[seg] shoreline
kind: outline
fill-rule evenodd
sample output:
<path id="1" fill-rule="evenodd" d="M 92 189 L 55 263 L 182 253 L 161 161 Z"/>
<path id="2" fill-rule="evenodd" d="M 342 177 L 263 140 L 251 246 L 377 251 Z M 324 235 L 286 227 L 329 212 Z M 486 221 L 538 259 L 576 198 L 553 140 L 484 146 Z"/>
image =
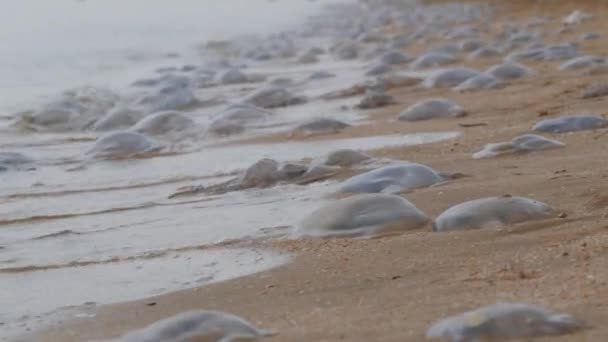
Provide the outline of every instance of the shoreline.
<path id="1" fill-rule="evenodd" d="M 566 144 L 566 148 L 525 155 L 515 155 L 474 161 L 471 156 L 486 144 L 504 141 L 525 133 L 539 120 L 573 112 L 605 113 L 606 99 L 581 99 L 580 92 L 586 86 L 603 79 L 603 75 L 581 76 L 581 72 L 559 72 L 556 63 L 524 63 L 538 74 L 512 83 L 503 89 L 464 93 L 443 89 L 397 88 L 389 91 L 400 103 L 368 112 L 372 123 L 350 128 L 330 139 L 410 133 L 461 131 L 463 135 L 444 141 L 414 146 L 385 148 L 368 151 L 375 157 L 399 159 L 422 163 L 442 171 L 464 173 L 472 176 L 435 187 L 417 190 L 403 195 L 433 218 L 451 205 L 486 196 L 515 195 L 528 196 L 555 206 L 565 217 L 500 229 L 438 234 L 427 229 L 384 238 L 367 240 L 342 239 L 262 242 L 259 246 L 295 254 L 293 261 L 277 268 L 211 285 L 174 292 L 141 300 L 99 307 L 95 317 L 78 320 L 45 331 L 35 340 L 68 342 L 112 337 L 188 309 L 216 309 L 243 316 L 256 324 L 280 332 L 272 341 L 421 341 L 429 325 L 445 316 L 500 301 L 528 302 L 571 313 L 587 321 L 594 328 L 554 341 L 601 341 L 608 338 L 608 328 L 602 325 L 608 318 L 608 305 L 600 299 L 608 297 L 608 276 L 603 270 L 608 257 L 608 230 L 606 206 L 608 202 L 608 167 L 602 162 L 608 155 L 603 145 L 608 139 L 603 130 L 550 135 Z M 396 115 L 405 107 L 427 97 L 447 97 L 462 105 L 468 112 L 467 117 L 408 123 L 395 121 Z M 594 10 L 600 19 L 583 24 L 574 31 L 580 33 L 589 30 L 608 32 L 608 25 L 600 21 L 608 12 L 608 6 L 581 4 L 571 1 L 550 10 L 558 19 L 577 9 Z M 515 16 L 529 15 L 543 9 L 542 5 L 528 10 L 520 3 L 505 5 L 496 26 Z M 592 42 L 581 47 L 587 53 L 608 55 L 608 44 Z M 288 139 L 284 134 L 253 138 L 250 142 L 280 142 Z M 502 60 L 498 58 L 479 63 L 467 62 L 458 65 L 472 66 L 481 70 Z M 288 141 L 310 141 L 317 137 L 297 137 Z M 466 124 L 484 123 L 477 127 L 461 127 Z M 412 51 L 429 47 L 417 46 Z"/>

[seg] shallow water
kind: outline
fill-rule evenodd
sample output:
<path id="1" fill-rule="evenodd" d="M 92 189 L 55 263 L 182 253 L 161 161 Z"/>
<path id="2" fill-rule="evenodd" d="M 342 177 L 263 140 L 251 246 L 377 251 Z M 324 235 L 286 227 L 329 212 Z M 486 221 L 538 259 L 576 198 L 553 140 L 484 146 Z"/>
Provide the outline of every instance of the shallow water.
<path id="1" fill-rule="evenodd" d="M 53 230 L 54 222 L 67 220 L 86 221 L 94 220 L 98 227 L 101 222 L 116 223 L 117 215 L 121 221 L 132 216 L 136 218 L 145 217 L 147 222 L 155 217 L 166 218 L 179 207 L 180 216 L 170 221 L 172 226 L 180 226 L 179 221 L 195 225 L 203 207 L 209 216 L 208 224 L 225 223 L 224 219 L 213 219 L 220 212 L 212 213 L 218 208 L 225 211 L 225 206 L 232 206 L 232 210 L 246 210 L 247 206 L 255 206 L 267 202 L 276 205 L 284 198 L 291 196 L 304 196 L 309 199 L 319 196 L 326 190 L 321 187 L 287 187 L 276 193 L 270 190 L 246 192 L 211 198 L 197 198 L 202 203 L 192 203 L 188 200 L 180 201 L 168 200 L 167 196 L 180 186 L 217 183 L 228 178 L 212 176 L 219 172 L 242 170 L 260 159 L 268 157 L 278 160 L 300 160 L 306 158 L 318 158 L 331 151 L 345 148 L 366 149 L 427 143 L 455 137 L 459 133 L 422 133 L 418 134 L 341 139 L 321 141 L 226 146 L 205 148 L 198 152 L 173 156 L 133 161 L 101 161 L 90 165 L 82 171 L 67 172 L 60 166 L 41 166 L 38 170 L 22 172 L 6 172 L 0 176 L 6 185 L 5 195 L 1 196 L 0 221 L 5 238 L 11 243 L 11 236 L 33 238 L 32 229 L 40 231 L 39 235 L 46 235 L 67 229 L 62 222 Z M 227 230 L 218 228 L 220 233 L 211 235 L 203 234 L 197 243 L 209 243 L 228 237 Z M 237 235 L 254 231 L 259 227 L 242 227 L 240 231 L 231 224 Z M 273 226 L 272 220 L 260 226 Z M 148 223 L 145 228 L 148 232 L 153 223 Z M 252 214 L 261 214 L 256 210 L 252 210 Z M 10 256 L 11 248 L 4 252 Z M 210 233 L 217 230 L 207 227 Z M 284 212 L 288 216 L 292 213 Z"/>
<path id="2" fill-rule="evenodd" d="M 6 322 L 2 329 L 4 335 L 28 331 L 43 322 L 48 323 L 59 318 L 58 308 L 73 317 L 80 317 L 87 314 L 87 309 L 101 303 L 112 303 L 150 296 L 175 290 L 212 283 L 240 276 L 244 271 L 253 272 L 276 266 L 287 261 L 287 257 L 276 253 L 249 249 L 226 249 L 222 250 L 173 252 L 158 257 L 153 255 L 145 258 L 89 265 L 85 267 L 52 269 L 26 273 L 0 274 L 0 302 L 11 310 L 10 313 L 4 312 L 0 313 L 0 321 Z M 78 275 L 78 281 L 67 282 L 64 280 L 73 278 L 76 271 Z M 108 274 L 112 274 L 112 281 L 107 279 Z"/>
<path id="3" fill-rule="evenodd" d="M 123 86 L 159 66 L 169 66 L 198 60 L 192 46 L 209 40 L 223 40 L 242 33 L 261 34 L 291 27 L 317 11 L 321 4 L 317 2 L 296 0 L 283 0 L 270 3 L 266 0 L 178 0 L 174 1 L 158 0 L 56 0 L 50 1 L 20 0 L 16 1 L 4 1 L 0 13 L 0 39 L 4 53 L 0 54 L 0 111 L 21 109 L 31 105 L 33 101 L 55 93 L 59 90 L 87 83 Z M 179 60 L 166 58 L 169 53 L 178 53 L 183 57 Z M 342 2 L 346 0 L 331 0 L 323 3 Z"/>
<path id="4" fill-rule="evenodd" d="M 7 118 L 0 121 L 0 151 L 20 151 L 36 160 L 35 170 L 0 172 L 0 339 L 28 331 L 57 320 L 59 309 L 76 306 L 77 315 L 100 304 L 137 299 L 161 293 L 223 280 L 277 266 L 287 261 L 289 256 L 239 245 L 238 241 L 284 236 L 297 221 L 326 201 L 326 195 L 336 190 L 337 184 L 330 181 L 303 186 L 292 185 L 230 193 L 220 196 L 167 199 L 179 187 L 223 182 L 262 158 L 291 161 L 320 157 L 334 150 L 347 148 L 364 150 L 429 143 L 456 137 L 459 132 L 443 132 L 267 144 L 227 145 L 233 138 L 204 138 L 188 142 L 178 153 L 137 160 L 97 161 L 88 159 L 85 154 L 99 135 L 91 132 L 59 133 L 21 133 L 12 128 Z M 133 80 L 150 76 L 154 68 L 200 62 L 192 46 L 208 39 L 223 39 L 240 32 L 261 33 L 287 27 L 317 10 L 320 4 L 308 1 L 284 0 L 270 3 L 265 0 L 240 1 L 182 0 L 171 2 L 159 0 L 134 0 L 127 3 L 117 0 L 58 0 L 51 3 L 29 0 L 8 3 L 9 10 L 0 13 L 0 39 L 14 54 L 0 55 L 0 117 L 6 118 L 16 111 L 35 107 L 40 101 L 65 89 L 85 84 L 106 85 L 122 93 Z M 366 112 L 351 109 L 358 97 L 332 101 L 317 100 L 320 95 L 361 83 L 365 69 L 361 63 L 327 61 L 313 66 L 276 63 L 256 65 L 248 70 L 275 77 L 290 77 L 296 81 L 289 89 L 312 99 L 306 104 L 274 110 L 273 118 L 237 138 L 243 138 L 287 130 L 312 117 L 328 116 L 356 125 L 366 122 Z M 229 102 L 236 102 L 261 83 L 243 86 L 222 86 L 201 90 L 200 96 L 224 95 Z M 223 105 L 196 110 L 187 114 L 202 126 L 207 125 Z M 312 71 L 330 71 L 338 77 L 306 83 L 302 82 Z M 269 6 L 254 18 L 243 7 Z M 221 250 L 215 244 L 236 241 Z M 179 53 L 181 57 L 168 59 L 169 52 Z M 30 20 L 15 20 L 21 14 Z"/>
<path id="5" fill-rule="evenodd" d="M 35 293 L 46 294 L 47 281 L 58 287 L 63 283 L 79 283 L 83 276 L 97 279 L 97 285 L 110 289 L 124 283 L 130 265 L 121 260 L 136 260 L 140 264 L 170 264 L 175 261 L 164 254 L 169 251 L 194 249 L 231 239 L 264 238 L 281 235 L 307 213 L 317 208 L 327 194 L 335 191 L 337 183 L 326 182 L 303 186 L 290 185 L 267 189 L 231 193 L 221 196 L 168 200 L 167 196 L 181 186 L 216 183 L 226 180 L 227 176 L 214 177 L 215 173 L 243 169 L 261 158 L 270 157 L 279 160 L 296 160 L 320 157 L 330 151 L 344 148 L 365 149 L 426 143 L 452 138 L 460 134 L 455 132 L 372 137 L 240 146 L 207 147 L 195 153 L 133 161 L 108 161 L 96 162 L 79 171 L 67 172 L 64 165 L 43 165 L 34 171 L 6 172 L 0 175 L 5 190 L 0 198 L 2 240 L 0 252 L 0 274 L 3 293 L 11 293 L 10 297 L 0 297 L 0 307 L 11 308 L 14 301 L 25 300 Z M 145 289 L 137 290 L 139 284 L 164 288 L 168 291 L 201 284 L 186 281 L 186 274 L 179 275 L 183 280 L 168 287 L 161 285 L 174 275 L 150 276 L 144 282 L 131 282 L 132 290 L 99 296 L 91 291 L 87 298 L 86 283 L 75 292 L 59 292 L 49 303 L 40 298 L 42 304 L 28 309 L 31 316 L 45 314 L 57 304 L 76 305 L 88 300 L 104 303 L 145 297 L 151 293 Z M 271 255 L 266 257 L 273 260 L 250 267 L 246 265 L 240 269 L 241 275 L 281 263 Z M 9 289 L 27 279 L 31 280 L 25 290 L 16 292 Z M 196 262 L 205 262 L 214 256 L 202 251 L 196 255 Z M 9 320 L 19 318 L 12 312 L 2 312 Z M 215 264 L 211 269 L 221 272 L 224 264 Z"/>

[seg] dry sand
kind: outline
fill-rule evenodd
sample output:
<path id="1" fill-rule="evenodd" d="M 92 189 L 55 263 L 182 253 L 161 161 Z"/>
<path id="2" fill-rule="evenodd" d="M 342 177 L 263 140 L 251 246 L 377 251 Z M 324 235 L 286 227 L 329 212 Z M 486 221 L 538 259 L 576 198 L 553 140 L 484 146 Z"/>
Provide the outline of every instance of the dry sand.
<path id="1" fill-rule="evenodd" d="M 374 124 L 350 129 L 331 137 L 458 130 L 464 132 L 460 138 L 436 144 L 371 151 L 372 155 L 408 160 L 426 164 L 440 170 L 473 175 L 441 186 L 416 191 L 404 195 L 432 217 L 454 204 L 481 197 L 507 194 L 527 196 L 549 203 L 563 212 L 562 218 L 503 229 L 440 234 L 426 230 L 383 239 L 280 242 L 269 243 L 274 247 L 298 254 L 295 261 L 278 269 L 200 288 L 182 291 L 140 301 L 102 307 L 95 318 L 78 321 L 46 332 L 38 341 L 67 342 L 112 337 L 182 311 L 201 308 L 222 310 L 245 317 L 265 328 L 281 332 L 273 341 L 421 341 L 428 326 L 441 317 L 499 301 L 527 302 L 570 313 L 588 322 L 593 328 L 575 335 L 552 339 L 556 341 L 608 341 L 608 172 L 608 135 L 605 130 L 563 134 L 553 137 L 567 144 L 566 148 L 539 153 L 475 161 L 470 156 L 486 143 L 504 141 L 528 131 L 537 120 L 565 113 L 588 112 L 606 114 L 608 106 L 608 97 L 581 100 L 581 91 L 587 85 L 606 79 L 608 75 L 581 76 L 580 72 L 558 72 L 554 63 L 528 64 L 538 72 L 538 76 L 515 82 L 504 89 L 461 94 L 448 90 L 395 89 L 391 91 L 400 104 L 373 112 Z M 493 24 L 494 28 L 514 18 L 528 18 L 540 14 L 561 18 L 578 8 L 597 15 L 598 19 L 576 27 L 573 33 L 559 37 L 556 41 L 571 41 L 582 33 L 594 31 L 604 34 L 600 40 L 581 43 L 582 49 L 588 53 L 608 55 L 608 1 L 541 1 L 496 1 L 500 16 Z M 424 97 L 444 96 L 457 101 L 470 113 L 466 118 L 410 123 L 396 123 L 392 121 L 403 108 Z M 461 124 L 483 123 L 487 126 L 463 128 Z M 408 52 L 423 48 L 415 45 Z"/>

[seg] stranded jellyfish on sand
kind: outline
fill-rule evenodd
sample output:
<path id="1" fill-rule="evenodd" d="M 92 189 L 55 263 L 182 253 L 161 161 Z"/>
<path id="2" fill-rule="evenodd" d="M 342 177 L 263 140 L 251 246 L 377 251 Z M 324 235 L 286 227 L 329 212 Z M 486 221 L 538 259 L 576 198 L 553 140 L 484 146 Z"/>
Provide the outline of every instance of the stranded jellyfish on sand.
<path id="1" fill-rule="evenodd" d="M 530 198 L 509 196 L 504 196 L 500 197 L 491 197 L 473 200 L 459 204 L 449 208 L 437 217 L 434 226 L 434 231 L 441 232 L 463 230 L 480 229 L 494 227 L 501 225 L 507 225 L 521 223 L 529 221 L 556 217 L 557 213 L 553 208 L 546 204 Z"/>
<path id="2" fill-rule="evenodd" d="M 357 175 L 344 181 L 339 191 L 345 193 L 398 193 L 432 185 L 456 178 L 459 174 L 453 175 L 436 171 L 425 165 L 407 162 L 402 162 L 398 164 L 386 166 Z"/>
<path id="3" fill-rule="evenodd" d="M 294 233 L 294 237 L 373 237 L 400 233 L 404 231 L 422 228 L 431 221 L 428 217 L 411 203 L 402 197 L 388 194 L 360 194 L 330 203 L 310 214 L 300 222 Z"/>
<path id="4" fill-rule="evenodd" d="M 534 338 L 570 334 L 584 328 L 584 324 L 569 314 L 555 313 L 534 305 L 518 303 L 499 303 L 492 305 L 486 306 L 441 320 L 430 327 L 427 333 L 427 339 L 441 339 L 446 342 L 502 341 L 521 340 L 530 340 Z"/>

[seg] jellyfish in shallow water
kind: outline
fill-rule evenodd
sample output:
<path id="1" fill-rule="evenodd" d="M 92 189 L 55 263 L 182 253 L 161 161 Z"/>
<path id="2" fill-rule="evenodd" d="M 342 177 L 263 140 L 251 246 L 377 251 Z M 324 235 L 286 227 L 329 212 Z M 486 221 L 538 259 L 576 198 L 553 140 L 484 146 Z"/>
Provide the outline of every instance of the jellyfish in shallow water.
<path id="1" fill-rule="evenodd" d="M 196 341 L 223 342 L 252 341 L 275 335 L 277 333 L 258 329 L 249 322 L 240 317 L 226 313 L 217 311 L 211 311 L 200 310 L 185 312 L 156 322 L 140 330 L 128 333 L 119 340 L 119 342 L 179 342 Z"/>
<path id="2" fill-rule="evenodd" d="M 87 129 L 93 123 L 116 105 L 120 99 L 118 95 L 107 89 L 91 87 L 82 87 L 66 91 L 31 113 L 28 113 L 21 116 L 19 124 L 30 128 L 54 131 L 74 131 Z"/>
<path id="3" fill-rule="evenodd" d="M 225 72 L 219 76 L 219 81 L 223 84 L 233 84 L 246 83 L 250 81 L 249 77 L 242 71 L 238 69 L 234 68 Z"/>
<path id="4" fill-rule="evenodd" d="M 116 107 L 110 111 L 105 115 L 95 122 L 92 127 L 92 130 L 97 131 L 109 131 L 117 129 L 126 128 L 130 127 L 142 119 L 146 115 L 142 111 L 135 109 L 120 107 Z"/>
<path id="5" fill-rule="evenodd" d="M 360 194 L 333 202 L 311 213 L 299 223 L 294 233 L 294 237 L 372 237 L 398 233 L 423 227 L 431 221 L 426 215 L 407 200 L 399 196 L 384 194 Z"/>
<path id="6" fill-rule="evenodd" d="M 160 151 L 162 149 L 162 145 L 154 140 L 140 133 L 129 131 L 120 131 L 107 134 L 99 138 L 91 149 L 87 151 L 87 154 L 95 158 L 108 159 L 119 159 L 133 157 L 137 157 Z"/>
<path id="7" fill-rule="evenodd" d="M 185 135 L 192 133 L 196 130 L 197 124 L 190 118 L 179 112 L 171 111 L 161 112 L 146 116 L 135 124 L 131 129 L 136 132 L 151 136 Z"/>
<path id="8" fill-rule="evenodd" d="M 153 93 L 145 95 L 136 101 L 135 105 L 140 108 L 145 108 L 148 113 L 154 113 L 164 111 L 174 111 L 192 108 L 200 104 L 200 102 L 193 93 L 193 89 L 189 86 L 185 86 L 181 84 L 171 84 L 156 90 Z"/>

